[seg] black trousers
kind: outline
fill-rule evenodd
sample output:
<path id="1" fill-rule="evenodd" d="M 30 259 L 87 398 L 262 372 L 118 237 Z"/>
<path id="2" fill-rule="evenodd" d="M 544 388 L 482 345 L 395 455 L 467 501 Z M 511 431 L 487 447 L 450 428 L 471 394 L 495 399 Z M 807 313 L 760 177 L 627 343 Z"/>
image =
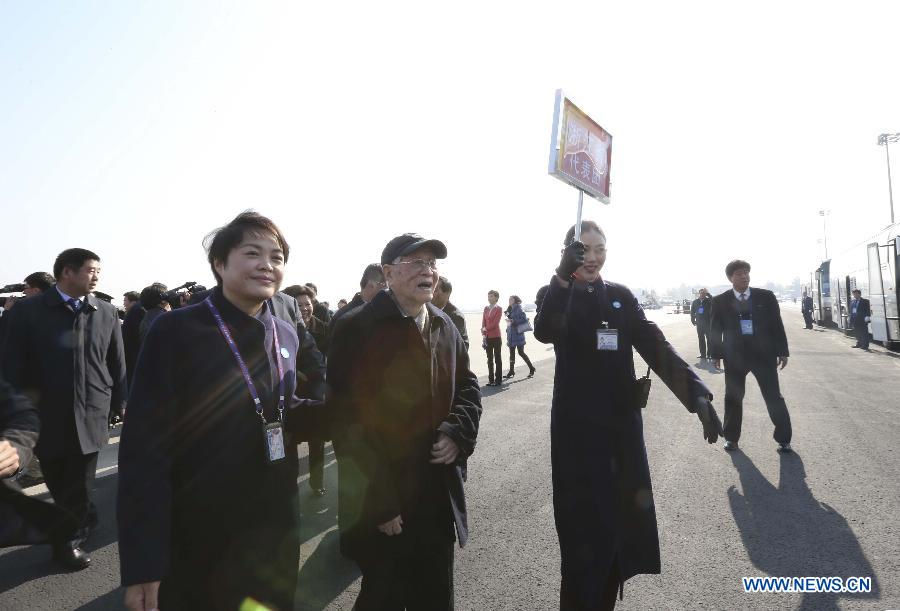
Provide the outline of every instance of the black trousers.
<path id="1" fill-rule="evenodd" d="M 745 383 L 747 374 L 752 373 L 758 382 L 771 420 L 775 426 L 773 437 L 777 443 L 790 443 L 792 436 L 792 430 L 790 418 L 785 402 L 780 392 L 776 358 L 767 359 L 756 358 L 747 363 L 736 364 L 725 360 L 725 381 L 726 385 L 724 419 L 723 427 L 726 440 L 738 442 L 741 434 L 742 418 L 742 403 L 745 392 Z"/>
<path id="2" fill-rule="evenodd" d="M 309 472 L 310 476 L 309 483 L 310 487 L 315 490 L 324 488 L 324 440 L 312 439 L 308 441 L 309 453 Z"/>
<path id="3" fill-rule="evenodd" d="M 608 577 L 596 606 L 587 606 L 566 590 L 565 585 L 562 585 L 560 591 L 560 611 L 611 611 L 615 608 L 617 594 L 620 592 L 620 584 L 617 570 L 613 570 Z"/>
<path id="4" fill-rule="evenodd" d="M 700 358 L 706 359 L 708 355 L 709 335 L 709 329 L 708 325 L 702 325 L 698 322 L 696 326 L 696 330 L 698 338 L 699 352 Z"/>
<path id="5" fill-rule="evenodd" d="M 811 311 L 803 311 L 803 315 L 806 327 L 806 329 L 813 329 L 813 319 Z"/>
<path id="6" fill-rule="evenodd" d="M 510 373 L 514 372 L 515 364 L 515 355 L 517 349 L 520 356 L 528 367 L 530 371 L 535 370 L 529 358 L 524 351 L 524 346 L 521 345 L 516 347 L 512 346 L 509 347 L 509 369 Z"/>
<path id="7" fill-rule="evenodd" d="M 97 510 L 91 499 L 91 491 L 93 487 L 97 465 L 98 452 L 85 455 L 79 454 L 48 457 L 42 456 L 40 460 L 46 484 L 59 510 L 55 523 L 48 526 L 55 544 L 70 542 L 80 546 L 87 538 L 90 531 L 97 523 Z"/>
<path id="8" fill-rule="evenodd" d="M 854 327 L 854 334 L 857 340 L 857 344 L 863 348 L 868 348 L 870 340 L 870 335 L 868 331 L 868 325 L 863 321 L 862 323 L 858 324 Z"/>
<path id="9" fill-rule="evenodd" d="M 489 382 L 499 381 L 502 377 L 502 341 L 500 337 L 495 338 L 486 338 L 486 345 L 489 376 Z M 495 376 L 495 369 L 496 371 L 496 379 Z"/>
<path id="10" fill-rule="evenodd" d="M 416 544 L 412 553 L 397 553 L 391 542 L 385 541 L 384 550 L 373 550 L 358 562 L 362 575 L 361 589 L 353 609 L 359 611 L 452 611 L 454 607 L 454 542 L 437 542 L 426 544 Z"/>

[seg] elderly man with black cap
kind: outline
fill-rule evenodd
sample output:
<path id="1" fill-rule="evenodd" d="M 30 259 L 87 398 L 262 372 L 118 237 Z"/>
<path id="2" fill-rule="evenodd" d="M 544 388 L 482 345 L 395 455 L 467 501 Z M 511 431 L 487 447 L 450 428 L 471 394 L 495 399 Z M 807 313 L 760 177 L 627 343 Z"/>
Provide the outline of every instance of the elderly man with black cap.
<path id="1" fill-rule="evenodd" d="M 380 292 L 368 303 L 346 314 L 335 326 L 328 362 L 328 402 L 338 421 L 333 432 L 339 467 L 339 521 L 342 552 L 358 563 L 364 579 L 354 609 L 453 609 L 453 538 L 463 547 L 468 535 L 463 485 L 467 459 L 474 450 L 481 410 L 480 390 L 461 336 L 446 314 L 431 303 L 438 280 L 437 260 L 447 257 L 445 244 L 414 234 L 404 234 L 389 241 L 380 258 L 389 290 Z"/>

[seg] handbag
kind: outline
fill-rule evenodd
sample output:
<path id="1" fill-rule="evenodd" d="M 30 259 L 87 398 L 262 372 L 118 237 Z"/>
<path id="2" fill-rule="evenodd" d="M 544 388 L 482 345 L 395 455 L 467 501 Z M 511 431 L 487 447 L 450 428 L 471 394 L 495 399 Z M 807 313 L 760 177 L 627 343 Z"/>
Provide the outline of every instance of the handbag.
<path id="1" fill-rule="evenodd" d="M 635 379 L 633 390 L 633 399 L 635 409 L 641 409 L 646 408 L 648 401 L 651 387 L 650 368 L 648 365 L 647 375 L 636 380 Z"/>
<path id="2" fill-rule="evenodd" d="M 521 334 L 526 332 L 533 331 L 533 328 L 529 320 L 526 317 L 526 321 L 517 325 L 517 332 Z"/>

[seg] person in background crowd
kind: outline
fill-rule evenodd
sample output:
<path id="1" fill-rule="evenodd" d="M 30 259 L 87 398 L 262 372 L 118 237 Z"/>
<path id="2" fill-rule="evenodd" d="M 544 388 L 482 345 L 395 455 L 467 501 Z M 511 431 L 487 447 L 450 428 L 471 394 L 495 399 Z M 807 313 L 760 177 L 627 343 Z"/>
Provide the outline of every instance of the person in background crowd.
<path id="1" fill-rule="evenodd" d="M 92 296 L 100 277 L 100 257 L 89 250 L 76 248 L 62 251 L 54 263 L 55 288 L 20 303 L 12 313 L 7 340 L 4 346 L 2 371 L 13 388 L 26 393 L 36 393 L 41 423 L 41 434 L 36 449 L 47 486 L 59 511 L 58 521 L 51 526 L 54 533 L 54 559 L 70 569 L 84 569 L 90 564 L 90 557 L 80 548 L 99 520 L 91 496 L 99 452 L 108 442 L 108 418 L 111 411 L 121 416 L 127 394 L 125 358 L 120 327 L 115 307 Z"/>
<path id="2" fill-rule="evenodd" d="M 536 310 L 540 311 L 541 307 L 546 296 L 546 294 L 549 289 L 549 285 L 546 285 L 539 288 L 535 296 L 535 300 Z"/>
<path id="3" fill-rule="evenodd" d="M 752 373 L 757 380 L 771 420 L 775 426 L 773 437 L 777 443 L 779 452 L 791 452 L 792 425 L 786 404 L 779 387 L 778 368 L 785 369 L 790 353 L 777 299 L 772 291 L 750 287 L 750 264 L 742 260 L 733 260 L 726 265 L 725 273 L 734 288 L 714 297 L 710 329 L 711 351 L 717 370 L 720 366 L 720 361 L 724 358 L 726 388 L 724 418 L 725 450 L 737 451 L 742 425 L 742 404 L 747 373 Z"/>
<path id="4" fill-rule="evenodd" d="M 140 291 L 140 298 L 141 306 L 145 309 L 145 313 L 139 324 L 139 341 L 136 354 L 139 353 L 140 346 L 154 321 L 161 315 L 166 312 L 171 311 L 172 307 L 169 301 L 167 286 L 161 283 L 154 283 Z"/>
<path id="5" fill-rule="evenodd" d="M 358 611 L 405 609 L 436 611 L 453 609 L 453 532 L 462 548 L 469 536 L 463 487 L 467 459 L 474 450 L 482 408 L 477 379 L 470 369 L 468 355 L 461 338 L 448 316 L 430 302 L 438 279 L 436 260 L 447 257 L 444 243 L 408 233 L 391 240 L 384 249 L 381 260 L 389 290 L 378 292 L 372 300 L 341 318 L 334 329 L 328 365 L 329 407 L 335 414 L 335 445 L 339 466 L 339 524 L 342 552 L 356 561 L 362 573 L 362 584 L 354 609 Z"/>
<path id="6" fill-rule="evenodd" d="M 339 311 L 346 306 L 347 306 L 348 302 L 347 300 L 342 298 L 338 301 L 337 306 L 337 311 Z"/>
<path id="7" fill-rule="evenodd" d="M 247 211 L 207 237 L 208 261 L 218 284 L 203 302 L 162 315 L 149 331 L 140 354 L 119 452 L 118 530 L 121 571 L 127 609 L 240 609 L 255 602 L 273 609 L 293 610 L 299 561 L 298 457 L 293 435 L 317 423 L 314 403 L 294 398 L 299 341 L 293 325 L 272 315 L 272 300 L 281 284 L 290 246 L 272 220 Z"/>
<path id="8" fill-rule="evenodd" d="M 857 289 L 852 290 L 853 299 L 850 305 L 851 314 L 850 320 L 857 342 L 852 348 L 860 348 L 864 350 L 869 350 L 870 335 L 868 329 L 868 324 L 871 319 L 871 313 L 870 300 L 861 298 L 861 291 Z"/>
<path id="9" fill-rule="evenodd" d="M 532 378 L 536 371 L 524 349 L 526 342 L 524 327 L 529 326 L 528 318 L 521 305 L 522 301 L 518 296 L 512 295 L 509 299 L 509 306 L 505 313 L 507 318 L 507 344 L 509 348 L 509 372 L 503 379 L 509 379 L 515 376 L 515 355 L 517 351 L 529 369 L 528 378 Z"/>
<path id="10" fill-rule="evenodd" d="M 434 296 L 432 303 L 450 317 L 460 334 L 468 351 L 469 343 L 464 315 L 449 300 L 452 290 L 452 284 L 444 276 L 440 276 L 434 291 Z"/>
<path id="11" fill-rule="evenodd" d="M 503 373 L 501 352 L 502 346 L 501 334 L 499 324 L 503 314 L 503 310 L 497 303 L 499 299 L 499 293 L 492 289 L 488 294 L 489 305 L 484 308 L 481 331 L 483 336 L 483 345 L 486 350 L 489 374 L 488 386 L 500 386 Z"/>
<path id="12" fill-rule="evenodd" d="M 562 255 L 535 321 L 535 338 L 555 346 L 556 364 L 551 417 L 551 451 L 554 513 L 561 554 L 560 610 L 613 610 L 617 592 L 622 592 L 625 581 L 637 574 L 658 574 L 661 568 L 656 515 L 642 423 L 642 404 L 637 402 L 633 352 L 634 348 L 686 408 L 699 416 L 707 442 L 715 443 L 722 428 L 711 402 L 712 394 L 668 342 L 659 328 L 647 318 L 630 289 L 600 277 L 606 258 L 606 235 L 594 221 L 583 221 L 580 241 L 575 240 L 575 226 L 566 233 Z"/>
<path id="13" fill-rule="evenodd" d="M 138 291 L 129 291 L 123 294 L 123 308 L 127 314 L 133 307 L 140 304 L 140 299 Z"/>
<path id="14" fill-rule="evenodd" d="M 123 294 L 123 303 L 126 309 L 126 314 L 122 324 L 122 334 L 124 347 L 127 377 L 127 381 L 130 387 L 141 341 L 141 324 L 147 312 L 141 300 L 141 293 L 131 291 Z M 144 291 L 149 291 L 151 287 L 147 287 Z"/>
<path id="15" fill-rule="evenodd" d="M 809 330 L 813 328 L 813 317 L 814 305 L 812 297 L 809 296 L 805 290 L 802 297 L 801 308 L 805 324 L 805 328 Z"/>
<path id="16" fill-rule="evenodd" d="M 712 298 L 704 287 L 698 290 L 698 298 L 692 302 L 690 312 L 691 322 L 696 328 L 698 338 L 699 350 L 699 357 L 702 361 L 706 361 L 708 354 L 709 328 L 712 304 Z"/>
<path id="17" fill-rule="evenodd" d="M 54 287 L 56 282 L 54 277 L 46 272 L 35 272 L 28 275 L 24 280 L 25 287 L 22 291 L 26 299 L 41 294 Z M 17 480 L 18 484 L 22 487 L 28 487 L 42 483 L 44 479 L 40 466 L 39 459 L 30 452 L 30 461 L 24 465 L 24 471 Z M 1 355 L 7 332 L 10 316 L 2 316 L 0 320 L 0 355 Z"/>
<path id="18" fill-rule="evenodd" d="M 316 299 L 314 297 L 314 307 L 313 314 L 322 321 L 328 324 L 333 316 L 329 309 L 326 301 L 321 303 Z M 311 289 L 316 297 L 318 293 L 318 290 L 315 284 L 311 282 L 309 282 L 304 285 Z"/>
<path id="19" fill-rule="evenodd" d="M 373 263 L 366 266 L 360 282 L 360 290 L 347 305 L 337 311 L 333 317 L 329 324 L 330 332 L 332 331 L 336 320 L 358 307 L 370 302 L 378 293 L 386 288 L 383 270 L 381 265 L 377 263 Z"/>
<path id="20" fill-rule="evenodd" d="M 313 302 L 315 295 L 311 289 L 306 286 L 295 285 L 285 288 L 283 292 L 295 298 L 304 324 L 314 339 L 319 352 L 323 355 L 328 355 L 328 326 L 313 315 Z M 308 439 L 309 453 L 309 485 L 315 495 L 321 497 L 327 493 L 324 487 L 324 448 L 325 442 L 321 439 Z M 297 397 L 319 399 L 322 397 L 308 396 L 306 384 L 298 384 Z"/>

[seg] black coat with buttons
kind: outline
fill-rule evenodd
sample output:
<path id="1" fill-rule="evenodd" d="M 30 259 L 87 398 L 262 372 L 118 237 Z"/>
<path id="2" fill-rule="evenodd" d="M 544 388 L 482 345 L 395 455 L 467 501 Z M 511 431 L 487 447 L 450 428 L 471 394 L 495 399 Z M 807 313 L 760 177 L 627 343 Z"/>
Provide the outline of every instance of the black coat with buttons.
<path id="1" fill-rule="evenodd" d="M 657 326 L 648 319 L 628 287 L 600 280 L 590 284 L 577 283 L 573 288 L 563 288 L 553 279 L 535 319 L 535 337 L 541 342 L 554 344 L 556 363 L 551 420 L 551 451 L 555 517 L 562 557 L 562 589 L 565 596 L 586 608 L 594 608 L 612 570 L 617 571 L 620 582 L 640 573 L 660 573 L 660 557 L 655 509 L 643 433 L 642 412 L 633 403 L 635 378 L 633 347 L 690 412 L 697 396 L 712 396 L 690 367 L 679 357 Z M 617 350 L 598 350 L 597 329 L 615 329 L 618 334 Z"/>
<path id="2" fill-rule="evenodd" d="M 123 586 L 161 580 L 161 608 L 238 609 L 246 596 L 279 609 L 292 609 L 299 557 L 298 463 L 296 437 L 311 432 L 320 436 L 315 420 L 322 406 L 292 399 L 296 385 L 296 362 L 299 343 L 294 327 L 266 311 L 253 318 L 227 301 L 218 288 L 210 294 L 245 361 L 261 401 L 266 422 L 277 422 L 278 358 L 283 364 L 287 405 L 285 416 L 285 460 L 270 465 L 266 459 L 262 424 L 238 364 L 207 305 L 202 303 L 162 314 L 149 331 L 139 357 L 120 444 L 118 509 L 119 551 Z M 280 355 L 273 348 L 275 327 L 281 344 Z"/>

